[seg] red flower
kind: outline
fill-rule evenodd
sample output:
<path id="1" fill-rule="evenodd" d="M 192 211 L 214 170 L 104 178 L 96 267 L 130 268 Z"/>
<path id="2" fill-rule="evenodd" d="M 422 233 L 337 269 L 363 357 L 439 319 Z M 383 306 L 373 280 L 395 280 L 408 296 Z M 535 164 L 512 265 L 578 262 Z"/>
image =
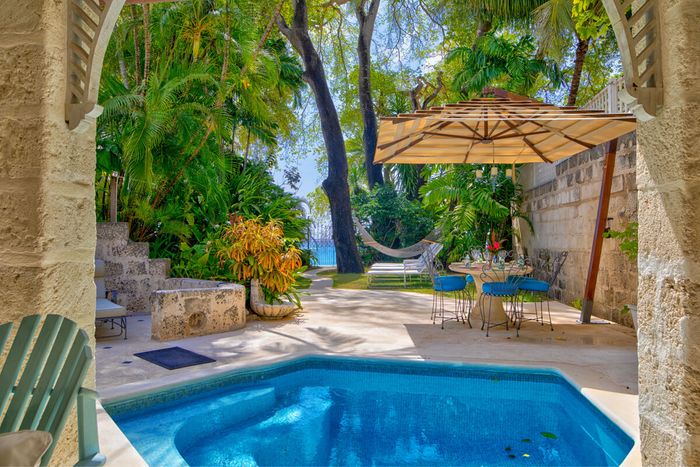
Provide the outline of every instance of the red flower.
<path id="1" fill-rule="evenodd" d="M 500 250 L 501 246 L 500 242 L 496 241 L 495 241 L 490 244 L 487 245 L 487 250 L 491 251 L 492 252 L 496 252 Z"/>

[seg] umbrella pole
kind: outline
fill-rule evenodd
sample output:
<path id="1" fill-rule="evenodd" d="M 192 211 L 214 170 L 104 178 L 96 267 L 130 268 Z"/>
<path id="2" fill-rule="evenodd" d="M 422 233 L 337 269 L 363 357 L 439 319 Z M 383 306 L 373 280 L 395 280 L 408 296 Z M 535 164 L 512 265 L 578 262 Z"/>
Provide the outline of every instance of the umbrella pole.
<path id="1" fill-rule="evenodd" d="M 603 175 L 601 185 L 598 208 L 591 254 L 587 276 L 583 305 L 580 317 L 580 322 L 585 323 L 590 323 L 591 319 L 594 297 L 601 257 L 603 238 L 608 213 L 612 182 L 614 171 L 618 140 L 615 138 L 608 143 L 604 164 Z"/>

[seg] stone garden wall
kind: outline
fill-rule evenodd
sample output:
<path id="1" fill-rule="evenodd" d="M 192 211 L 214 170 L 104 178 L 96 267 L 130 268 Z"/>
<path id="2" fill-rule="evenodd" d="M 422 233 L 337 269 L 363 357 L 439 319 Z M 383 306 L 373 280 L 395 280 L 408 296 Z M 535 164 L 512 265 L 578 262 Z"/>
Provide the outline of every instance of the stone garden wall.
<path id="1" fill-rule="evenodd" d="M 117 291 L 116 297 L 113 301 L 125 306 L 130 313 L 148 313 L 151 309 L 151 292 L 162 288 L 169 275 L 170 259 L 149 259 L 149 243 L 135 242 L 129 240 L 128 223 L 118 223 L 97 223 L 97 237 L 95 257 L 105 261 L 105 286 L 108 291 Z"/>
<path id="2" fill-rule="evenodd" d="M 525 223 L 521 223 L 522 245 L 528 256 L 552 256 L 562 251 L 569 251 L 568 258 L 554 287 L 555 297 L 568 304 L 583 297 L 592 244 L 602 176 L 605 146 L 600 146 L 554 164 L 530 164 L 520 169 L 519 180 L 524 188 L 524 199 L 523 208 L 535 228 L 532 234 Z M 621 313 L 624 304 L 637 304 L 637 265 L 620 252 L 617 239 L 605 239 L 603 247 L 593 311 L 596 316 L 632 326 L 632 318 L 629 313 Z M 633 133 L 620 138 L 618 148 L 609 209 L 610 227 L 615 230 L 624 230 L 627 224 L 637 220 L 636 149 L 636 139 Z"/>
<path id="3" fill-rule="evenodd" d="M 153 291 L 152 324 L 152 338 L 161 341 L 210 334 L 228 332 L 244 327 L 246 323 L 246 295 L 244 285 L 203 280 L 173 278 L 165 281 L 162 290 Z"/>

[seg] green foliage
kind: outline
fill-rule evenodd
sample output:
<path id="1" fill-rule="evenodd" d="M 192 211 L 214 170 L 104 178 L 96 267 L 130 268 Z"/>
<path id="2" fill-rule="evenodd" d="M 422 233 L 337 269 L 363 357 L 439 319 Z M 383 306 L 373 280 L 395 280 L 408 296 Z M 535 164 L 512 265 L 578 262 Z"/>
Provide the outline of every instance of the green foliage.
<path id="1" fill-rule="evenodd" d="M 500 170 L 494 184 L 487 176 L 480 180 L 476 176 L 476 171 L 485 167 L 470 165 L 456 165 L 439 168 L 421 191 L 425 208 L 436 215 L 446 248 L 448 261 L 455 261 L 461 259 L 473 248 L 483 248 L 491 232 L 495 232 L 497 239 L 505 240 L 504 249 L 512 249 L 512 233 L 511 219 L 516 216 L 527 220 L 518 209 L 522 199 L 522 191 L 520 186 L 515 184 Z"/>
<path id="2" fill-rule="evenodd" d="M 572 11 L 571 15 L 574 22 L 576 31 L 581 38 L 586 39 L 596 39 L 605 35 L 610 27 L 610 21 L 601 0 L 572 0 Z"/>
<path id="3" fill-rule="evenodd" d="M 603 234 L 605 238 L 611 238 L 619 240 L 619 248 L 623 254 L 627 256 L 630 261 L 635 262 L 637 261 L 638 253 L 638 222 L 633 222 L 628 224 L 623 231 L 609 230 Z"/>
<path id="4" fill-rule="evenodd" d="M 269 18 L 269 2 L 254 2 L 243 0 L 194 0 L 190 2 L 150 5 L 150 30 L 143 31 L 142 7 L 127 8 L 121 14 L 106 55 L 100 89 L 100 103 L 105 108 L 97 127 L 96 215 L 102 220 L 106 219 L 110 195 L 108 191 L 111 174 L 119 175 L 119 219 L 130 223 L 132 239 L 151 242 L 151 256 L 171 258 L 172 274 L 184 277 L 233 280 L 232 274 L 217 256 L 223 246 L 221 238 L 230 213 L 278 223 L 290 245 L 300 245 L 307 227 L 299 201 L 274 183 L 270 170 L 279 140 L 289 133 L 303 87 L 300 62 L 279 37 L 260 38 Z M 149 66 L 147 70 L 145 34 L 150 35 Z"/>
<path id="5" fill-rule="evenodd" d="M 494 86 L 510 90 L 523 95 L 532 95 L 539 76 L 544 76 L 555 86 L 559 86 L 561 82 L 561 73 L 555 62 L 545 59 L 536 57 L 536 46 L 534 38 L 528 34 L 517 38 L 510 34 L 497 35 L 490 33 L 476 40 L 474 47 L 463 46 L 455 48 L 446 56 L 446 62 L 459 61 L 460 69 L 455 75 L 452 82 L 453 89 L 466 97 L 470 97 L 481 92 L 484 87 Z"/>
<path id="6" fill-rule="evenodd" d="M 573 300 L 570 305 L 574 308 L 578 310 L 582 310 L 583 306 L 583 303 L 581 298 L 577 298 Z"/>
<path id="7" fill-rule="evenodd" d="M 408 200 L 405 195 L 398 193 L 389 185 L 377 186 L 372 192 L 360 191 L 353 195 L 352 202 L 355 212 L 360 221 L 370 225 L 368 231 L 380 244 L 393 248 L 402 248 L 416 243 L 425 237 L 434 228 L 434 220 L 431 214 L 422 207 L 418 202 Z M 374 261 L 381 255 L 373 249 L 364 249 L 363 254 L 366 261 Z"/>

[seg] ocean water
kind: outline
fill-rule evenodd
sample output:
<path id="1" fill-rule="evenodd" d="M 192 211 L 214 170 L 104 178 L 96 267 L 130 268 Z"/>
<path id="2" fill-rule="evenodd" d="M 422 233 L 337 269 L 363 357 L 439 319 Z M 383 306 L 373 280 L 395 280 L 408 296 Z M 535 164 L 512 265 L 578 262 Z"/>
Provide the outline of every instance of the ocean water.
<path id="1" fill-rule="evenodd" d="M 633 446 L 633 440 L 557 373 L 553 371 L 416 362 L 403 362 L 312 357 L 285 364 L 231 374 L 211 381 L 106 406 L 108 411 L 149 465 L 276 466 L 338 465 L 347 466 L 394 465 L 436 466 L 521 465 L 619 465 Z"/>
<path id="2" fill-rule="evenodd" d="M 336 266 L 336 253 L 335 246 L 331 245 L 330 246 L 326 245 L 327 246 L 314 246 L 308 247 L 312 252 L 314 254 L 315 260 L 312 261 L 313 266 L 328 267 L 332 266 Z"/>

